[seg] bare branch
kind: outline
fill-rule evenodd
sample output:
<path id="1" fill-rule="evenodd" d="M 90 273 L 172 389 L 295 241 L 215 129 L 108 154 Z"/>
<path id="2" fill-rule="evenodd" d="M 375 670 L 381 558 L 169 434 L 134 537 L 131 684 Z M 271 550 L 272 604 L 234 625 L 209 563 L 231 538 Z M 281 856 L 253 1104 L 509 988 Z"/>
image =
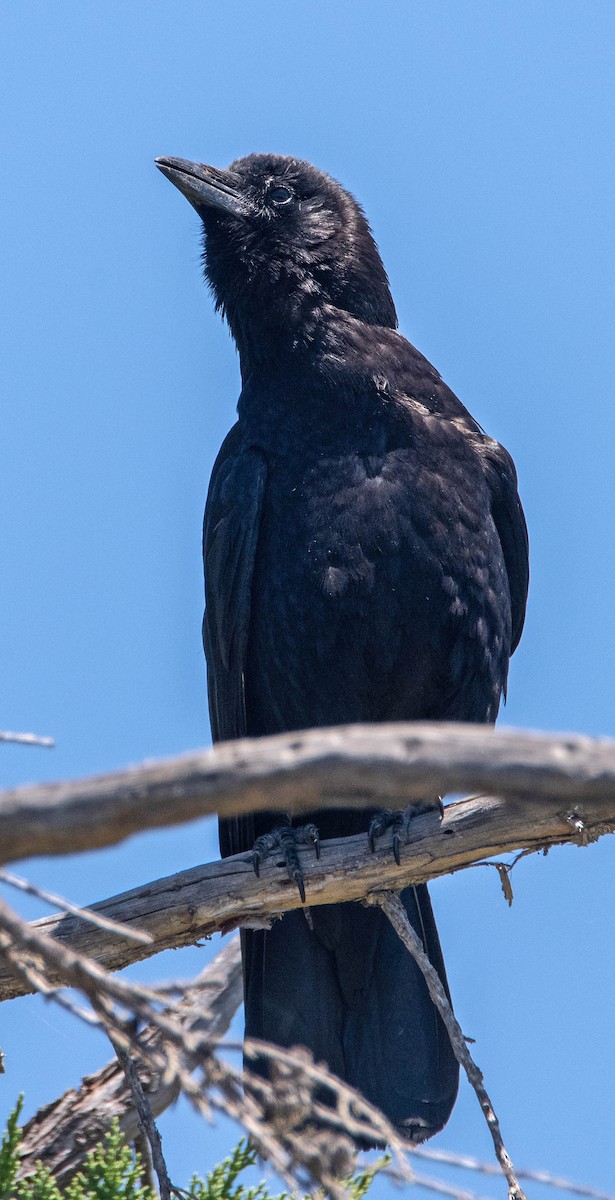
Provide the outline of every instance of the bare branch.
<path id="1" fill-rule="evenodd" d="M 136 1104 L 129 1091 L 136 1091 L 149 1135 L 156 1146 L 153 1114 L 162 1111 L 181 1088 L 198 1111 L 207 1115 L 210 1106 L 224 1111 L 243 1123 L 261 1150 L 288 1182 L 311 1178 L 327 1184 L 333 1197 L 345 1194 L 334 1178 L 348 1161 L 348 1136 L 390 1143 L 402 1178 L 457 1200 L 476 1200 L 473 1196 L 434 1179 L 415 1175 L 406 1157 L 408 1148 L 381 1114 L 305 1052 L 247 1042 L 247 1054 L 267 1055 L 273 1063 L 272 1081 L 248 1075 L 244 1093 L 239 1072 L 212 1054 L 213 1038 L 228 1021 L 239 1000 L 241 988 L 237 945 L 232 943 L 205 972 L 199 983 L 209 983 L 215 1004 L 208 1003 L 206 1011 L 195 987 L 189 1000 L 161 1015 L 150 1010 L 153 1026 L 139 1036 L 124 1023 L 125 1036 L 119 1048 L 125 1065 L 133 1054 L 148 1093 L 132 1078 L 129 1090 L 114 1063 L 86 1081 L 78 1094 L 71 1092 L 38 1114 L 27 1128 L 20 1176 L 30 1173 L 34 1158 L 42 1158 L 63 1183 L 75 1172 L 90 1146 L 100 1138 L 118 1108 L 125 1132 L 134 1137 Z M 118 985 L 109 985 L 93 965 L 82 960 L 75 980 L 85 989 L 115 1042 L 116 1020 L 109 1003 Z M 75 975 L 74 958 L 39 935 L 34 940 L 37 952 L 54 966 L 60 953 L 69 982 Z M 33 942 L 25 924 L 17 917 L 11 930 L 16 944 L 31 953 Z M 138 1010 L 142 1015 L 149 1005 L 144 991 L 134 987 L 118 991 L 124 1007 L 133 996 L 139 1000 Z M 156 1155 L 164 1195 L 171 1191 L 160 1154 Z M 324 1087 L 336 1096 L 333 1108 L 323 1105 L 318 1096 Z M 218 1004 L 218 1023 L 211 1020 L 211 1009 L 224 996 L 224 1013 Z M 202 1080 L 193 1080 L 190 1072 L 197 1066 L 203 1071 Z M 306 1120 L 310 1125 L 310 1136 L 306 1137 Z M 466 1161 L 463 1165 L 484 1166 Z"/>
<path id="2" fill-rule="evenodd" d="M 40 932 L 33 932 L 21 918 L 0 901 L 1 937 L 11 936 L 14 949 L 41 962 L 43 975 L 48 968 L 84 993 L 126 1065 L 130 1056 L 139 1071 L 162 1073 L 166 1080 L 174 1080 L 199 1113 L 206 1115 L 213 1109 L 224 1112 L 242 1124 L 261 1154 L 268 1159 L 291 1190 L 321 1185 L 331 1200 L 345 1200 L 343 1181 L 353 1163 L 353 1136 L 368 1142 L 388 1142 L 395 1153 L 399 1170 L 409 1179 L 413 1178 L 403 1142 L 386 1118 L 354 1091 L 300 1049 L 289 1050 L 253 1042 L 245 1044 L 246 1052 L 269 1056 L 272 1076 L 266 1079 L 237 1069 L 212 1052 L 211 1038 L 182 1027 L 174 1010 L 161 1013 L 154 1009 L 150 993 L 136 985 L 110 979 L 95 964 L 61 946 Z M 129 1082 L 137 1108 L 150 1135 L 165 1196 L 170 1197 L 170 1185 L 140 1080 L 128 1069 Z M 121 1012 L 148 1019 L 155 1031 L 155 1039 L 143 1040 Z M 319 1097 L 323 1085 L 335 1098 L 335 1103 L 325 1105 Z M 192 1077 L 195 1063 L 201 1078 Z"/>
<path id="3" fill-rule="evenodd" d="M 118 1062 L 122 1069 L 134 1103 L 143 1135 L 149 1144 L 152 1162 L 158 1181 L 160 1200 L 171 1200 L 173 1190 L 162 1148 L 162 1141 L 154 1119 L 149 1099 L 143 1088 L 137 1067 L 130 1055 L 109 1032 L 110 1041 L 114 1047 Z"/>
<path id="4" fill-rule="evenodd" d="M 32 1171 L 37 1160 L 41 1160 L 63 1187 L 81 1165 L 88 1153 L 104 1135 L 115 1115 L 119 1118 L 120 1127 L 127 1140 L 133 1141 L 138 1133 L 138 1119 L 132 1097 L 118 1063 L 115 1059 L 94 1074 L 86 1077 L 77 1091 L 71 1089 L 56 1101 L 42 1109 L 24 1127 L 21 1154 L 20 1176 L 25 1176 Z M 188 1038 L 195 1034 L 208 1038 L 212 1044 L 224 1034 L 243 998 L 242 978 L 239 939 L 236 935 L 217 955 L 196 980 L 173 1010 Z M 157 1116 L 176 1101 L 180 1089 L 178 1080 L 165 1078 L 164 1073 L 151 1070 L 147 1082 L 147 1093 L 153 1115 Z M 160 1036 L 155 1026 L 148 1026 L 140 1035 L 141 1043 L 159 1045 Z"/>
<path id="5" fill-rule="evenodd" d="M 150 944 L 152 940 L 150 935 L 105 917 L 101 914 L 76 905 L 57 894 L 41 888 L 27 880 L 0 869 L 0 881 L 55 907 L 59 907 L 63 912 L 70 913 L 97 927 L 133 941 L 143 944 Z"/>
<path id="6" fill-rule="evenodd" d="M 415 1173 L 413 1181 L 415 1187 L 434 1192 L 439 1195 L 447 1197 L 451 1200 L 481 1200 L 481 1198 L 475 1193 L 459 1189 L 446 1184 L 439 1180 L 433 1179 L 427 1176 L 420 1175 Z"/>
<path id="7" fill-rule="evenodd" d="M 339 1179 L 351 1168 L 353 1148 L 346 1121 L 334 1109 L 321 1111 L 315 1101 L 313 1081 L 326 1069 L 310 1070 L 311 1061 L 306 1052 L 283 1052 L 267 1047 L 277 1069 L 271 1081 L 246 1075 L 212 1053 L 211 1038 L 183 1029 L 174 1010 L 161 1013 L 154 1009 L 151 996 L 141 987 L 112 979 L 90 961 L 62 947 L 45 935 L 36 932 L 0 901 L 0 923 L 22 955 L 36 955 L 44 967 L 59 973 L 66 984 L 76 987 L 85 994 L 115 1046 L 133 1058 L 137 1069 L 162 1073 L 166 1080 L 176 1080 L 181 1090 L 199 1113 L 208 1116 L 213 1107 L 239 1121 L 291 1190 L 322 1185 L 332 1200 L 344 1200 L 344 1189 Z M 371 1135 L 369 1113 L 373 1111 L 381 1128 L 385 1119 L 355 1094 L 355 1125 L 359 1120 Z M 124 1014 L 131 1013 L 150 1022 L 157 1032 L 156 1042 L 143 1040 Z M 130 1071 L 130 1087 L 138 1097 L 139 1110 L 151 1131 L 140 1083 Z M 305 1137 L 305 1118 L 314 1112 L 316 1120 L 327 1119 L 328 1129 L 310 1128 L 310 1137 Z M 162 1180 L 166 1180 L 166 1170 L 159 1155 Z M 198 1064 L 200 1079 L 193 1078 L 194 1062 Z M 164 1182 L 168 1196 L 171 1186 Z"/>
<path id="8" fill-rule="evenodd" d="M 307 849 L 301 855 L 309 905 L 365 899 L 382 906 L 421 967 L 486 1116 L 512 1200 L 524 1200 L 482 1080 L 446 1000 L 394 892 L 502 853 L 540 851 L 564 842 L 585 845 L 615 828 L 615 742 L 497 732 L 482 727 L 403 725 L 325 730 L 229 744 L 204 753 L 97 779 L 0 793 L 0 827 L 5 860 L 26 853 L 56 853 L 115 842 L 137 829 L 183 821 L 215 808 L 223 814 L 273 808 L 296 812 L 327 807 L 404 807 L 414 799 L 467 787 L 496 790 L 448 805 L 441 823 L 435 812 L 416 819 L 397 866 L 388 836 L 372 855 L 365 835 L 323 843 L 320 861 Z M 223 1111 L 238 1120 L 291 1189 L 316 1182 L 341 1199 L 340 1174 L 351 1150 L 350 1136 L 390 1142 L 398 1157 L 400 1172 L 416 1181 L 398 1136 L 379 1113 L 303 1053 L 259 1046 L 272 1062 L 271 1080 L 248 1075 L 244 1092 L 241 1073 L 212 1052 L 211 1034 L 183 1025 L 176 1005 L 161 1013 L 161 995 L 106 974 L 169 946 L 192 944 L 217 929 L 265 925 L 277 914 L 300 906 L 298 893 L 274 854 L 258 880 L 246 855 L 189 870 L 82 910 L 63 902 L 64 913 L 29 925 L 0 902 L 0 999 L 37 989 L 104 1027 L 128 1072 L 129 1088 L 114 1078 L 114 1098 L 123 1090 L 125 1110 L 140 1114 L 153 1148 L 165 1196 L 171 1192 L 145 1091 L 154 1097 L 181 1089 L 198 1112 Z M 81 1009 L 57 991 L 58 984 L 76 987 L 88 998 L 94 1012 Z M 324 1082 L 336 1098 L 331 1110 L 318 1099 Z M 150 1024 L 147 1035 L 137 1035 L 126 1014 Z M 423 1186 L 459 1196 L 440 1181 L 424 1181 Z M 49 897 L 32 886 L 5 875 L 5 881 Z M 496 864 L 508 885 L 509 864 Z"/>
<path id="9" fill-rule="evenodd" d="M 398 896 L 384 891 L 380 896 L 373 896 L 373 902 L 381 908 L 423 974 L 431 999 L 438 1010 L 447 1030 L 455 1057 L 464 1070 L 482 1108 L 494 1145 L 496 1155 L 509 1186 L 509 1200 L 527 1200 L 518 1180 L 512 1162 L 504 1144 L 497 1116 L 484 1084 L 483 1076 L 470 1054 L 462 1031 L 456 1019 L 438 973 L 431 963 L 416 932 L 413 928 Z"/>
<path id="10" fill-rule="evenodd" d="M 401 808 L 416 799 L 467 786 L 497 790 L 448 805 L 441 822 L 434 811 L 416 819 L 398 866 L 386 837 L 372 854 L 365 835 L 323 842 L 320 861 L 307 849 L 301 856 L 309 905 L 364 899 L 380 904 L 417 960 L 485 1114 L 512 1200 L 526 1200 L 502 1142 L 495 1112 L 442 989 L 394 893 L 500 853 L 541 851 L 563 842 L 585 845 L 615 828 L 615 742 L 494 732 L 477 726 L 418 726 L 351 727 L 229 744 L 211 751 L 94 780 L 0 793 L 0 827 L 8 858 L 26 853 L 56 853 L 116 841 L 140 828 L 186 820 L 214 807 L 223 814 L 270 808 L 292 811 L 357 805 Z M 28 925 L 0 901 L 0 999 L 35 989 L 104 1027 L 126 1071 L 127 1085 L 114 1080 L 112 1093 L 148 1132 L 163 1195 L 172 1195 L 146 1088 L 157 1099 L 179 1089 L 204 1116 L 217 1108 L 238 1119 L 291 1188 L 316 1181 L 341 1199 L 340 1164 L 347 1160 L 350 1135 L 392 1144 L 406 1178 L 413 1176 L 400 1139 L 377 1112 L 301 1052 L 260 1047 L 271 1061 L 271 1080 L 249 1075 L 244 1093 L 239 1072 L 212 1053 L 211 1038 L 180 1021 L 177 1006 L 160 1013 L 161 996 L 106 974 L 168 946 L 193 943 L 217 929 L 263 924 L 300 903 L 297 891 L 273 856 L 257 880 L 248 855 L 193 869 L 82 910 L 61 900 L 64 915 Z M 57 992 L 59 984 L 74 986 L 87 997 L 94 1012 L 87 1012 Z M 148 1036 L 137 1036 L 125 1014 L 150 1022 Z M 60 903 L 26 882 L 5 874 L 4 881 Z M 336 1094 L 332 1111 L 318 1099 L 324 1081 Z M 423 1186 L 459 1196 L 440 1181 L 423 1181 Z M 496 864 L 507 884 L 509 865 Z M 315 1123 L 306 1141 L 305 1122 Z"/>
<path id="11" fill-rule="evenodd" d="M 585 844 L 610 829 L 615 821 L 615 788 L 611 800 L 583 804 L 583 830 L 576 826 L 581 805 L 572 808 L 555 799 L 505 800 L 487 796 L 476 796 L 447 805 L 441 822 L 435 812 L 414 819 L 411 842 L 402 848 L 399 868 L 392 857 L 390 836 L 383 837 L 375 854 L 371 853 L 366 835 L 323 841 L 319 861 L 308 847 L 299 851 L 309 906 L 362 899 L 374 891 L 402 889 L 458 870 L 493 855 L 525 849 L 540 850 L 562 843 Z M 166 948 L 192 944 L 218 930 L 226 932 L 238 925 L 261 925 L 273 915 L 301 905 L 298 892 L 274 857 L 263 864 L 260 880 L 255 875 L 248 855 L 240 855 L 215 863 L 199 866 L 90 906 L 91 910 L 115 922 L 134 927 L 152 938 L 150 945 L 137 945 L 125 938 L 94 928 L 73 915 L 47 917 L 33 924 L 32 928 L 49 934 L 74 950 L 87 955 L 109 970 L 117 970 Z M 0 957 L 0 1000 L 25 994 L 27 989 Z"/>
<path id="12" fill-rule="evenodd" d="M 423 1146 L 413 1147 L 413 1155 L 431 1162 L 465 1169 L 490 1176 L 500 1175 L 499 1167 L 491 1163 L 486 1163 L 472 1156 Z M 517 1167 L 517 1177 L 536 1182 L 592 1200 L 615 1200 L 615 1195 L 584 1185 L 575 1183 L 565 1178 L 543 1171 Z"/>
<path id="13" fill-rule="evenodd" d="M 13 743 L 51 748 L 55 746 L 55 740 L 50 737 L 37 735 L 32 733 L 21 733 L 5 731 L 0 731 L 0 742 Z"/>
<path id="14" fill-rule="evenodd" d="M 547 735 L 474 726 L 418 723 L 341 727 L 224 744 L 210 750 L 87 780 L 25 787 L 0 793 L 0 851 L 4 862 L 39 854 L 60 854 L 116 843 L 139 830 L 180 823 L 215 811 L 223 816 L 251 811 L 275 809 L 295 813 L 326 807 L 405 807 L 411 800 L 454 791 L 484 791 L 517 801 L 531 799 L 539 814 L 546 805 L 551 819 L 559 809 L 580 837 L 588 824 L 615 824 L 615 741 L 571 735 Z"/>
<path id="15" fill-rule="evenodd" d="M 46 977 L 43 965 L 39 957 L 24 950 L 23 946 L 17 949 L 11 935 L 0 928 L 0 946 L 17 979 L 21 980 L 26 992 L 36 992 L 48 999 L 53 999 L 70 1014 L 94 1026 L 99 1026 L 100 1022 L 94 1014 L 78 1005 L 56 987 L 50 984 Z"/>

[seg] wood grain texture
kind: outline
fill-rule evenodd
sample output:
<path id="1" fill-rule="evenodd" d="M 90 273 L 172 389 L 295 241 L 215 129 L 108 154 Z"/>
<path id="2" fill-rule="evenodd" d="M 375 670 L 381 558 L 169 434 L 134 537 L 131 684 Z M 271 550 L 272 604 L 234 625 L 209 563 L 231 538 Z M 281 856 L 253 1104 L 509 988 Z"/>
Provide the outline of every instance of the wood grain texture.
<path id="1" fill-rule="evenodd" d="M 71 1089 L 52 1103 L 39 1110 L 24 1127 L 20 1153 L 19 1179 L 26 1177 L 39 1161 L 53 1173 L 58 1183 L 64 1187 L 82 1165 L 88 1152 L 102 1139 L 117 1115 L 126 1140 L 131 1141 L 139 1134 L 139 1123 L 132 1096 L 119 1063 L 114 1058 L 94 1074 L 86 1076 L 78 1089 Z M 243 988 L 239 940 L 236 936 L 219 953 L 187 990 L 172 1012 L 187 1034 L 198 1032 L 212 1038 L 212 1042 L 223 1036 L 243 998 Z M 146 1080 L 148 1097 L 153 1115 L 157 1116 L 177 1099 L 179 1089 L 177 1081 L 167 1082 L 162 1073 L 149 1072 Z M 158 1031 L 145 1028 L 140 1038 L 149 1045 L 156 1046 L 159 1040 Z"/>
<path id="2" fill-rule="evenodd" d="M 442 821 L 435 811 L 416 818 L 412 825 L 412 841 L 401 848 L 401 864 L 398 868 L 392 854 L 390 836 L 384 837 L 372 855 L 366 835 L 322 842 L 320 861 L 311 848 L 299 850 L 309 905 L 363 899 L 374 891 L 399 889 L 453 872 L 488 857 L 526 849 L 537 850 L 568 842 L 584 845 L 615 828 L 615 787 L 604 796 L 584 800 L 545 796 L 497 798 L 483 795 L 454 802 L 446 807 Z M 73 915 L 49 916 L 33 924 L 112 972 L 167 948 L 195 943 L 219 930 L 227 931 L 239 925 L 261 925 L 275 914 L 300 906 L 299 894 L 274 855 L 262 864 L 260 880 L 255 877 L 249 855 L 239 855 L 222 861 L 195 867 L 92 905 L 95 911 L 149 933 L 153 942 L 143 945 L 98 928 Z M 9 966 L 0 957 L 0 1001 L 25 994 L 26 987 L 12 976 Z"/>
<path id="3" fill-rule="evenodd" d="M 572 735 L 551 735 L 456 724 L 399 724 L 332 728 L 222 744 L 215 748 L 88 779 L 24 787 L 0 792 L 0 862 L 6 862 L 41 854 L 61 854 L 114 844 L 144 829 L 178 824 L 211 813 L 227 816 L 251 811 L 273 809 L 297 813 L 325 807 L 404 807 L 412 800 L 435 794 L 480 791 L 514 799 L 544 798 L 559 801 L 563 805 L 608 803 L 615 794 L 615 741 Z"/>

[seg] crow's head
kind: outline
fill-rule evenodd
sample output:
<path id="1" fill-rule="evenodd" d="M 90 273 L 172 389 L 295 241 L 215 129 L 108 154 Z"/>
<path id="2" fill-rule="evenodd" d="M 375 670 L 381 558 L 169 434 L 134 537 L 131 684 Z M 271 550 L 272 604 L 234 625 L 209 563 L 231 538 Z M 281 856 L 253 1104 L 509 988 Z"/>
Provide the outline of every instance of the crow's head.
<path id="1" fill-rule="evenodd" d="M 365 216 L 353 196 L 330 177 L 303 160 L 274 155 L 256 154 L 237 160 L 226 171 L 176 158 L 157 158 L 157 166 L 189 200 L 202 219 L 205 235 L 205 271 L 218 307 L 225 313 L 240 350 L 264 332 L 278 344 L 310 342 L 322 319 L 341 311 L 367 324 L 396 327 L 396 315 L 385 271 Z"/>

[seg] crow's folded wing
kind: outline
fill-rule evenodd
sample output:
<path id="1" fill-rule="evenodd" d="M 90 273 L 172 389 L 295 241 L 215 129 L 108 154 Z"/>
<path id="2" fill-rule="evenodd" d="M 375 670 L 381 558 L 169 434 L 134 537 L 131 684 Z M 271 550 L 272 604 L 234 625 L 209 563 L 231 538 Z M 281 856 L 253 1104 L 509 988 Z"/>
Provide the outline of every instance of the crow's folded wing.
<path id="1" fill-rule="evenodd" d="M 483 444 L 483 458 L 491 499 L 491 511 L 501 544 L 510 588 L 512 622 L 511 655 L 518 645 L 524 624 L 529 581 L 529 550 L 527 526 L 517 488 L 517 476 L 512 458 L 500 444 L 490 439 Z"/>
<path id="2" fill-rule="evenodd" d="M 504 447 L 484 434 L 482 429 L 442 379 L 434 367 L 415 348 L 400 337 L 399 366 L 403 374 L 403 390 L 409 399 L 419 400 L 431 412 L 462 424 L 470 436 L 477 435 L 479 448 L 491 497 L 491 512 L 502 547 L 510 590 L 512 617 L 511 655 L 519 643 L 524 623 L 529 580 L 529 552 L 527 526 L 517 489 L 517 477 L 513 460 Z"/>
<path id="3" fill-rule="evenodd" d="M 214 742 L 247 736 L 245 683 L 252 585 L 266 475 L 266 462 L 260 449 L 245 444 L 236 424 L 226 438 L 214 466 L 205 513 L 203 540 L 206 608 L 203 625 L 203 638 L 207 665 L 209 704 L 212 737 Z M 248 849 L 253 844 L 252 817 L 224 820 L 220 826 L 221 851 L 224 856 Z"/>

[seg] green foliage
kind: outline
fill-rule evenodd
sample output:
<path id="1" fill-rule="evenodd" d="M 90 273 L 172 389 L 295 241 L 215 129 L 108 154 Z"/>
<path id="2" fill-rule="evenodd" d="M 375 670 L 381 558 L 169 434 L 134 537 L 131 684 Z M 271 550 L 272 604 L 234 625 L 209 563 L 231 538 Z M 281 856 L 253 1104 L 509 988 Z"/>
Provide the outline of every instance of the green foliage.
<path id="1" fill-rule="evenodd" d="M 205 1181 L 195 1176 L 193 1177 L 188 1194 L 191 1200 L 290 1200 L 289 1194 L 285 1192 L 273 1198 L 264 1181 L 249 1189 L 240 1183 L 235 1187 L 239 1174 L 248 1167 L 256 1164 L 256 1153 L 246 1140 L 242 1139 L 229 1157 L 215 1167 L 207 1176 Z"/>
<path id="2" fill-rule="evenodd" d="M 65 1192 L 65 1200 L 141 1200 L 155 1200 L 155 1195 L 148 1186 L 141 1186 L 141 1177 L 143 1173 L 143 1165 L 139 1155 L 133 1152 L 120 1131 L 118 1123 L 115 1119 L 103 1142 L 98 1144 L 88 1155 L 83 1170 L 78 1173 Z M 18 1200 L 39 1200 L 37 1195 L 24 1197 Z M 48 1200 L 41 1196 L 40 1200 Z"/>
<path id="3" fill-rule="evenodd" d="M 24 1098 L 20 1096 L 14 1110 L 9 1117 L 0 1148 L 0 1200 L 156 1200 L 155 1194 L 149 1187 L 140 1185 L 144 1167 L 138 1154 L 134 1154 L 123 1138 L 118 1122 L 114 1121 L 104 1140 L 89 1152 L 83 1168 L 74 1178 L 65 1191 L 61 1191 L 49 1170 L 40 1165 L 27 1180 L 15 1181 L 20 1159 L 21 1130 L 18 1124 Z"/>
<path id="4" fill-rule="evenodd" d="M 18 1122 L 24 1103 L 21 1095 L 7 1123 L 0 1147 L 0 1200 L 157 1200 L 156 1192 L 142 1182 L 144 1171 L 141 1159 L 126 1142 L 115 1119 L 102 1142 L 89 1152 L 84 1165 L 65 1190 L 61 1190 L 50 1172 L 40 1164 L 27 1180 L 16 1181 L 20 1157 L 21 1129 Z M 187 1200 L 294 1200 L 286 1191 L 273 1196 L 264 1180 L 249 1188 L 238 1180 L 242 1172 L 256 1163 L 256 1153 L 247 1141 L 242 1139 L 229 1157 L 215 1167 L 204 1179 L 194 1176 L 187 1192 L 183 1193 Z M 348 1200 L 364 1200 L 375 1176 L 389 1160 L 384 1157 L 346 1181 Z M 310 1200 L 324 1200 L 323 1193 L 317 1192 Z"/>
<path id="5" fill-rule="evenodd" d="M 241 1183 L 235 1186 L 237 1180 L 242 1171 L 256 1163 L 256 1154 L 247 1140 L 242 1140 L 230 1156 L 217 1166 L 207 1175 L 206 1182 L 194 1176 L 188 1194 L 189 1200 L 294 1200 L 287 1191 L 273 1196 L 265 1182 L 261 1181 L 257 1186 L 247 1188 Z M 376 1174 L 391 1161 L 389 1156 L 384 1156 L 346 1181 L 348 1200 L 364 1200 Z M 311 1197 L 305 1197 L 304 1200 L 325 1200 L 324 1193 L 319 1191 Z"/>
<path id="6" fill-rule="evenodd" d="M 23 1095 L 19 1095 L 15 1108 L 8 1118 L 7 1127 L 3 1135 L 0 1150 L 0 1200 L 10 1200 L 13 1185 L 19 1161 L 19 1149 L 21 1138 L 21 1129 L 18 1122 L 23 1106 Z"/>
<path id="7" fill-rule="evenodd" d="M 371 1186 L 375 1176 L 390 1163 L 390 1155 L 386 1154 L 371 1165 L 356 1173 L 347 1183 L 349 1200 L 363 1200 Z"/>

